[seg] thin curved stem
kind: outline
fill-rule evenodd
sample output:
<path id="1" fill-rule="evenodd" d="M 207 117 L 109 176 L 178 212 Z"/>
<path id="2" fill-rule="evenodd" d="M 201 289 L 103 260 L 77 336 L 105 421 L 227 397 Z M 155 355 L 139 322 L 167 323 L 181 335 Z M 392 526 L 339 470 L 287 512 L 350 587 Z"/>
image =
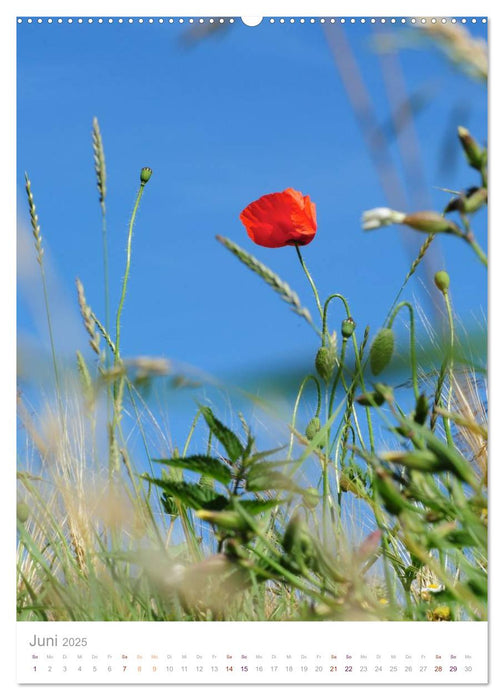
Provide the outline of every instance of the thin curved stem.
<path id="1" fill-rule="evenodd" d="M 413 388 L 416 401 L 419 397 L 418 377 L 417 370 L 416 352 L 414 312 L 411 303 L 404 301 L 399 303 L 393 311 L 388 322 L 388 328 L 391 328 L 397 314 L 404 307 L 408 307 L 410 318 L 410 357 L 412 376 Z"/>
<path id="2" fill-rule="evenodd" d="M 292 416 L 292 427 L 294 430 L 297 417 L 297 414 L 302 394 L 307 383 L 311 380 L 315 383 L 317 390 L 317 408 L 316 415 L 318 416 L 320 411 L 321 401 L 320 383 L 315 375 L 308 375 L 303 380 L 300 386 L 296 399 Z M 287 460 L 291 459 L 294 441 L 294 432 L 291 431 L 288 454 L 287 455 Z"/>
<path id="3" fill-rule="evenodd" d="M 118 363 L 120 355 L 120 327 L 121 316 L 124 304 L 126 293 L 129 275 L 131 260 L 131 246 L 134 223 L 139 205 L 143 192 L 145 184 L 143 181 L 139 188 L 129 226 L 127 244 L 126 266 L 124 275 L 121 295 L 116 317 L 116 333 L 114 359 L 114 366 Z"/>
<path id="4" fill-rule="evenodd" d="M 298 245 L 295 245 L 296 251 L 300 262 L 309 282 L 314 294 L 316 302 L 320 315 L 320 316 L 323 321 L 323 312 L 318 292 L 315 284 L 307 268 L 301 253 Z"/>
<path id="5" fill-rule="evenodd" d="M 323 310 L 322 319 L 322 332 L 323 338 L 325 338 L 327 327 L 327 315 L 329 303 L 336 298 L 340 299 L 343 303 L 345 307 L 346 313 L 347 318 L 351 316 L 349 305 L 346 299 L 343 295 L 338 293 L 334 293 L 329 296 L 325 302 Z"/>

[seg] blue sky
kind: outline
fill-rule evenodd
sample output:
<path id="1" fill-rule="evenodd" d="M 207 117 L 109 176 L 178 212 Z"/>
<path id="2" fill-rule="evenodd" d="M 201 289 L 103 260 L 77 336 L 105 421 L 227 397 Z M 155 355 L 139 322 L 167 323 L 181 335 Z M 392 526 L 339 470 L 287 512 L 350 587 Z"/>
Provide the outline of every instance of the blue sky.
<path id="1" fill-rule="evenodd" d="M 127 228 L 142 165 L 153 168 L 135 225 L 131 276 L 123 315 L 122 356 L 164 356 L 262 392 L 261 376 L 310 366 L 318 345 L 316 336 L 266 285 L 238 262 L 214 238 L 218 234 L 231 238 L 281 275 L 316 315 L 309 287 L 292 248 L 269 250 L 253 245 L 238 218 L 241 210 L 260 195 L 292 187 L 310 195 L 317 206 L 318 232 L 313 242 L 302 251 L 323 298 L 334 291 L 346 295 L 360 330 L 369 323 L 372 333 L 380 326 L 423 239 L 422 234 L 410 233 L 408 249 L 397 226 L 365 234 L 359 226 L 362 210 L 390 204 L 385 195 L 321 25 L 268 23 L 250 29 L 238 21 L 197 41 L 187 41 L 188 24 L 36 25 L 18 25 L 18 208 L 22 232 L 29 224 L 24 192 L 24 170 L 29 173 L 40 220 L 50 274 L 50 293 L 55 309 L 56 346 L 63 356 L 73 358 L 76 349 L 86 350 L 87 338 L 80 326 L 74 283 L 76 275 L 84 282 L 88 302 L 99 317 L 104 318 L 100 215 L 91 150 L 92 117 L 98 117 L 105 146 L 108 178 L 107 209 L 112 303 L 117 306 L 124 267 Z M 343 30 L 362 75 L 380 125 L 388 130 L 391 114 L 387 90 L 398 100 L 402 90 L 422 107 L 415 116 L 415 131 L 421 160 L 414 163 L 415 182 L 407 181 L 398 145 L 391 135 L 388 153 L 408 194 L 410 208 L 442 209 L 449 196 L 438 188 L 458 189 L 475 184 L 477 178 L 465 162 L 455 137 L 458 117 L 484 143 L 487 135 L 487 86 L 474 81 L 449 62 L 443 53 L 410 26 L 373 27 L 346 23 Z M 432 264 L 450 271 L 455 312 L 466 328 L 486 323 L 486 273 L 468 246 L 447 236 L 439 238 Z M 43 357 L 48 345 L 38 282 L 29 271 L 32 248 L 19 244 L 18 315 L 20 345 Z M 385 79 L 377 47 L 385 39 L 399 49 L 400 74 L 393 71 Z M 436 321 L 424 289 L 429 280 L 409 284 L 403 299 L 418 299 L 432 323 Z M 486 216 L 481 212 L 474 217 L 475 234 L 486 250 Z M 467 28 L 474 37 L 486 37 L 486 26 L 480 22 Z M 338 330 L 343 314 L 336 305 L 330 320 Z"/>

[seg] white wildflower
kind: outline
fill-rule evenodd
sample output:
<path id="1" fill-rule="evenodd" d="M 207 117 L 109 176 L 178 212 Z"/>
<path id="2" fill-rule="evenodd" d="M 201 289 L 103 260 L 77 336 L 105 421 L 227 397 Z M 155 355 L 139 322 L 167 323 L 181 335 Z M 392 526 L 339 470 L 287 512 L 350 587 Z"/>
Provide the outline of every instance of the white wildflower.
<path id="1" fill-rule="evenodd" d="M 392 210 L 386 207 L 381 207 L 363 212 L 361 223 L 364 231 L 371 230 L 392 224 L 399 224 L 403 222 L 406 216 L 406 214 Z"/>

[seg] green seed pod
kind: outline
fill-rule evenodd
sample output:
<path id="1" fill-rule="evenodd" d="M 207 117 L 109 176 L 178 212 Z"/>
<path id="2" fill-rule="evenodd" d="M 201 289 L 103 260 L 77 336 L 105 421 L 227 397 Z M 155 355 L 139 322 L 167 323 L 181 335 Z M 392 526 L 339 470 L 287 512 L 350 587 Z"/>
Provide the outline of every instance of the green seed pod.
<path id="1" fill-rule="evenodd" d="M 391 386 L 381 383 L 374 383 L 374 392 L 377 397 L 389 403 L 393 402 L 394 396 L 393 389 Z"/>
<path id="2" fill-rule="evenodd" d="M 306 428 L 305 433 L 307 439 L 311 441 L 315 436 L 321 428 L 321 423 L 319 417 L 315 415 L 309 422 Z"/>
<path id="3" fill-rule="evenodd" d="M 356 324 L 352 317 L 350 317 L 342 321 L 341 330 L 342 337 L 346 339 L 350 338 L 353 334 L 356 328 Z"/>
<path id="4" fill-rule="evenodd" d="M 318 489 L 314 487 L 309 487 L 304 491 L 303 496 L 303 504 L 306 508 L 311 510 L 315 508 L 318 504 L 320 499 L 320 495 Z"/>
<path id="5" fill-rule="evenodd" d="M 454 222 L 445 218 L 439 213 L 431 211 L 420 211 L 405 216 L 403 223 L 412 228 L 427 233 L 440 233 L 444 232 L 449 233 L 461 233 L 459 229 Z"/>
<path id="6" fill-rule="evenodd" d="M 458 129 L 458 136 L 466 156 L 468 162 L 470 166 L 478 170 L 484 165 L 486 159 L 485 152 L 474 139 L 466 128 L 459 126 Z"/>
<path id="7" fill-rule="evenodd" d="M 384 403 L 385 399 L 382 393 L 374 391 L 372 392 L 367 392 L 355 398 L 355 402 L 363 406 L 367 407 L 380 406 Z"/>
<path id="8" fill-rule="evenodd" d="M 482 207 L 488 200 L 488 193 L 486 188 L 482 187 L 481 188 L 475 189 L 469 192 L 463 200 L 463 211 L 467 213 L 473 213 Z"/>
<path id="9" fill-rule="evenodd" d="M 392 357 L 394 348 L 394 334 L 391 328 L 382 328 L 377 334 L 374 339 L 370 349 L 370 357 L 371 371 L 375 376 L 381 373 L 388 365 Z"/>
<path id="10" fill-rule="evenodd" d="M 425 394 L 421 394 L 418 398 L 416 403 L 414 415 L 413 417 L 415 422 L 421 425 L 423 425 L 429 413 L 429 403 L 427 398 Z"/>
<path id="11" fill-rule="evenodd" d="M 324 382 L 328 383 L 330 380 L 335 367 L 337 363 L 337 358 L 335 350 L 332 344 L 325 346 L 321 346 L 317 353 L 315 361 L 315 367 L 317 372 Z"/>
<path id="12" fill-rule="evenodd" d="M 450 281 L 450 277 L 446 271 L 441 270 L 435 273 L 434 280 L 436 286 L 443 294 L 447 292 L 449 288 Z"/>
<path id="13" fill-rule="evenodd" d="M 355 402 L 362 406 L 380 406 L 385 402 L 385 398 L 381 392 L 377 391 L 366 391 L 365 393 L 360 395 L 355 398 Z"/>
<path id="14" fill-rule="evenodd" d="M 30 514 L 30 510 L 28 505 L 23 501 L 19 501 L 17 504 L 17 520 L 22 523 L 26 522 Z"/>
<path id="15" fill-rule="evenodd" d="M 152 169 L 148 167 L 144 167 L 141 171 L 140 176 L 140 180 L 143 185 L 147 183 L 149 180 L 152 174 Z"/>

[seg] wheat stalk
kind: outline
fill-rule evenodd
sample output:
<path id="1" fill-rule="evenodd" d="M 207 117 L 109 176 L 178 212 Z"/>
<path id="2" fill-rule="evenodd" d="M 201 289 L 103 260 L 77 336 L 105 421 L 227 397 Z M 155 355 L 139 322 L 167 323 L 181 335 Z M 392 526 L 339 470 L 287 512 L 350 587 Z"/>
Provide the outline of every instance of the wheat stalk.
<path id="1" fill-rule="evenodd" d="M 53 334 L 48 296 L 45 269 L 43 262 L 43 258 L 44 250 L 42 246 L 42 238 L 39 224 L 30 181 L 27 173 L 25 171 L 25 188 L 27 193 L 30 216 L 32 231 L 34 237 L 37 256 L 36 258 L 40 268 L 47 321 L 55 380 L 58 402 L 60 410 L 60 416 L 63 421 L 63 412 L 61 400 L 61 389 Z"/>
<path id="2" fill-rule="evenodd" d="M 436 234 L 430 233 L 420 248 L 416 258 L 412 263 L 409 271 L 406 276 L 400 289 L 396 296 L 388 314 L 384 325 L 386 325 L 401 295 L 409 280 L 413 275 L 434 240 Z"/>
<path id="3" fill-rule="evenodd" d="M 216 238 L 221 243 L 251 270 L 257 274 L 290 306 L 293 311 L 313 325 L 312 319 L 308 309 L 302 307 L 298 295 L 277 275 L 262 263 L 236 244 L 228 239 L 217 234 Z"/>

